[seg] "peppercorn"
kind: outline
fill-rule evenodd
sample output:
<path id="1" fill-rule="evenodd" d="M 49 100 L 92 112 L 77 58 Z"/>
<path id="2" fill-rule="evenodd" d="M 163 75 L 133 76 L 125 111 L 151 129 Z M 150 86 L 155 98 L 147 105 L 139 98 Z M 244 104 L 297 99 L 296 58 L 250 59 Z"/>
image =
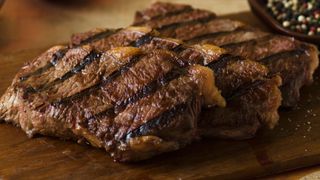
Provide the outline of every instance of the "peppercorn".
<path id="1" fill-rule="evenodd" d="M 267 6 L 268 12 L 284 27 L 292 30 L 297 32 L 304 33 L 310 35 L 320 35 L 320 0 L 267 0 Z"/>
<path id="2" fill-rule="evenodd" d="M 289 27 L 290 26 L 290 22 L 288 21 L 284 21 L 283 24 L 284 27 Z"/>

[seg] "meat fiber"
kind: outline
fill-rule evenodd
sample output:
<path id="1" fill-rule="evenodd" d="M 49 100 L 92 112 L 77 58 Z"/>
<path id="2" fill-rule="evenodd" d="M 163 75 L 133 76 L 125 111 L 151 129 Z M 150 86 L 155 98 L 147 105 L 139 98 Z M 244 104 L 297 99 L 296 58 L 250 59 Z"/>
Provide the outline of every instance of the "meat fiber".
<path id="1" fill-rule="evenodd" d="M 279 118 L 278 111 L 281 101 L 281 95 L 278 88 L 281 83 L 281 78 L 276 75 L 269 76 L 269 70 L 263 65 L 253 61 L 229 54 L 223 49 L 216 46 L 205 44 L 188 46 L 184 44 L 179 40 L 175 39 L 161 37 L 158 32 L 150 28 L 144 27 L 131 27 L 122 29 L 109 36 L 101 37 L 104 32 L 109 32 L 114 30 L 104 29 L 95 29 L 88 32 L 76 34 L 72 37 L 71 43 L 74 47 L 83 44 L 88 44 L 99 50 L 109 49 L 111 44 L 126 45 L 130 44 L 141 48 L 150 50 L 157 49 L 169 49 L 179 53 L 182 61 L 191 64 L 199 64 L 208 66 L 216 72 L 217 86 L 222 90 L 222 94 L 228 101 L 226 108 L 215 108 L 211 111 L 207 109 L 200 120 L 202 129 L 200 130 L 202 134 L 207 136 L 237 139 L 241 139 L 250 138 L 254 136 L 257 130 L 264 126 L 272 128 L 276 125 Z M 239 128 L 238 133 L 231 133 L 238 128 L 243 126 L 248 128 Z M 219 127 L 224 127 L 221 129 L 215 126 L 219 123 Z M 229 133 L 225 132 L 229 129 Z"/>
<path id="2" fill-rule="evenodd" d="M 135 161 L 145 159 L 157 154 L 178 149 L 188 144 L 199 137 L 197 126 L 198 118 L 202 106 L 225 106 L 225 101 L 216 87 L 213 71 L 206 67 L 198 65 L 191 65 L 177 61 L 181 57 L 174 52 L 166 50 L 158 50 L 148 51 L 133 47 L 123 47 L 113 48 L 102 53 L 87 45 L 73 47 L 55 46 L 22 68 L 7 91 L 2 97 L 0 103 L 1 118 L 8 122 L 12 122 L 22 128 L 30 137 L 37 134 L 59 137 L 65 139 L 71 139 L 81 142 L 87 142 L 96 147 L 103 148 L 117 161 Z"/>
<path id="3" fill-rule="evenodd" d="M 291 37 L 276 35 L 260 31 L 241 22 L 233 20 L 219 18 L 212 12 L 204 10 L 195 9 L 188 5 L 157 2 L 144 10 L 137 12 L 135 18 L 134 25 L 145 26 L 154 28 L 160 32 L 163 36 L 180 39 L 190 44 L 201 43 L 207 43 L 216 45 L 226 49 L 229 53 L 260 62 L 265 65 L 270 69 L 269 75 L 279 74 L 283 81 L 281 89 L 283 99 L 282 106 L 289 107 L 296 106 L 300 96 L 300 89 L 305 85 L 311 84 L 313 80 L 313 75 L 319 63 L 318 54 L 318 50 L 314 45 L 298 41 Z"/>

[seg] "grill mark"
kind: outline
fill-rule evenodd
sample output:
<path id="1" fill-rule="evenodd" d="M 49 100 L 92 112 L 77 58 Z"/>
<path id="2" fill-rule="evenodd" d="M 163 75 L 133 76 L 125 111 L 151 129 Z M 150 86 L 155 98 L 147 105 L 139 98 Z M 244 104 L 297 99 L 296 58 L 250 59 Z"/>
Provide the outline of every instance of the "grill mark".
<path id="1" fill-rule="evenodd" d="M 176 53 L 180 53 L 185 50 L 186 50 L 186 46 L 182 44 L 179 44 L 179 45 L 175 47 L 172 49 L 170 50 Z"/>
<path id="2" fill-rule="evenodd" d="M 280 52 L 275 54 L 273 54 L 264 58 L 263 58 L 258 61 L 264 64 L 268 64 L 271 61 L 279 60 L 285 58 L 294 56 L 298 57 L 304 54 L 305 54 L 305 50 L 301 49 L 295 49 L 293 50 Z"/>
<path id="3" fill-rule="evenodd" d="M 76 66 L 66 73 L 61 77 L 47 84 L 40 85 L 39 88 L 35 89 L 34 88 L 35 92 L 41 92 L 50 88 L 58 84 L 62 83 L 76 74 L 80 72 L 88 65 L 95 61 L 95 60 L 99 60 L 102 54 L 95 51 L 91 51 L 84 59 L 84 60 L 77 64 Z"/>
<path id="4" fill-rule="evenodd" d="M 107 30 L 96 35 L 91 36 L 85 40 L 83 41 L 77 46 L 76 47 L 86 44 L 88 44 L 92 42 L 97 41 L 110 36 L 114 34 L 115 34 L 121 30 L 124 30 L 121 28 L 114 30 L 110 32 L 110 30 Z M 129 42 L 129 46 L 138 47 L 139 47 L 147 43 L 150 43 L 154 37 L 149 32 L 141 37 L 135 40 L 133 40 L 130 44 Z"/>
<path id="5" fill-rule="evenodd" d="M 65 55 L 69 49 L 70 48 L 66 48 L 64 49 L 60 51 L 59 51 L 53 55 L 53 59 L 49 62 L 54 66 L 56 66 L 58 61 L 62 59 Z"/>
<path id="6" fill-rule="evenodd" d="M 98 121 L 96 120 L 104 117 L 109 118 L 114 118 L 116 116 L 114 112 L 114 108 L 113 107 L 108 109 L 107 109 L 103 111 L 91 116 L 88 118 L 87 118 L 79 123 L 82 127 L 88 129 L 90 132 L 91 130 L 89 128 L 89 123 L 91 122 Z M 77 122 L 74 122 L 73 127 L 75 127 L 76 123 Z"/>
<path id="7" fill-rule="evenodd" d="M 215 18 L 215 15 L 212 14 L 207 17 L 202 18 L 198 19 L 194 19 L 189 21 L 183 22 L 179 22 L 166 25 L 163 26 L 159 28 L 156 29 L 161 32 L 163 30 L 169 29 L 170 28 L 175 29 L 179 27 L 191 24 L 198 23 L 206 23 Z"/>
<path id="8" fill-rule="evenodd" d="M 164 39 L 162 39 L 157 36 L 155 36 L 150 33 L 147 34 L 141 37 L 135 41 L 132 42 L 128 45 L 131 46 L 136 47 L 140 47 L 146 44 L 148 44 L 152 42 L 154 40 L 158 40 L 162 41 Z M 186 50 L 186 48 L 183 44 L 179 44 L 179 45 L 171 49 L 167 49 L 167 50 L 172 51 L 178 54 L 185 50 Z M 175 61 L 171 61 L 171 63 L 175 64 L 177 66 L 186 66 L 186 63 L 180 59 L 176 59 Z M 163 49 L 162 47 L 159 49 Z"/>
<path id="9" fill-rule="evenodd" d="M 102 117 L 108 117 L 113 118 L 117 115 L 114 112 L 114 108 L 112 107 L 113 108 L 109 108 L 105 110 L 94 115 L 93 115 L 85 120 L 84 121 L 82 125 L 85 125 L 83 126 L 87 127 L 89 121 L 95 120 Z"/>
<path id="10" fill-rule="evenodd" d="M 52 104 L 57 105 L 63 104 L 71 101 L 81 97 L 92 92 L 109 83 L 122 74 L 126 72 L 136 63 L 144 56 L 142 55 L 138 55 L 131 58 L 131 59 L 128 63 L 122 66 L 107 77 L 103 77 L 101 81 L 99 83 L 85 89 L 75 94 L 52 103 Z"/>
<path id="11" fill-rule="evenodd" d="M 205 34 L 193 37 L 191 39 L 187 39 L 184 41 L 193 42 L 197 42 L 209 39 L 214 38 L 225 35 L 228 35 L 232 33 L 241 32 L 245 32 L 249 30 L 246 30 L 242 27 L 238 27 L 240 28 L 237 28 L 231 31 L 219 31 Z"/>
<path id="12" fill-rule="evenodd" d="M 65 55 L 69 48 L 64 48 L 59 50 L 52 55 L 52 58 L 49 63 L 48 63 L 44 66 L 30 73 L 19 78 L 21 83 L 25 81 L 31 77 L 37 75 L 39 75 L 43 73 L 53 67 L 57 65 L 58 61 L 62 59 Z"/>
<path id="13" fill-rule="evenodd" d="M 257 44 L 259 40 L 260 41 L 266 41 L 272 38 L 273 37 L 275 36 L 271 35 L 267 35 L 256 39 L 252 39 L 245 41 L 234 43 L 225 44 L 219 47 L 224 48 L 235 48 L 239 46 L 252 44 L 253 45 Z"/>
<path id="14" fill-rule="evenodd" d="M 147 34 L 146 37 L 141 37 L 139 41 L 141 42 L 137 43 L 130 43 L 131 46 L 139 47 L 144 45 L 147 44 L 152 43 L 150 42 L 155 41 L 155 44 L 158 44 L 159 41 L 161 45 L 161 42 L 166 41 L 170 42 L 168 44 L 173 43 L 178 45 L 172 48 L 164 48 L 161 46 L 160 46 L 161 48 L 159 49 L 163 49 L 167 50 L 172 51 L 178 54 L 185 50 L 186 50 L 187 47 L 183 44 L 171 41 L 167 39 L 164 39 L 158 36 L 155 36 L 151 34 Z M 177 62 L 172 62 L 175 63 Z M 137 46 L 138 45 L 140 46 Z"/>
<path id="15" fill-rule="evenodd" d="M 267 82 L 267 79 L 262 79 L 264 80 L 259 79 L 249 83 L 246 83 L 240 86 L 230 93 L 225 96 L 225 98 L 228 102 L 229 101 L 237 97 L 239 97 L 245 94 L 250 90 L 255 88 Z"/>
<path id="16" fill-rule="evenodd" d="M 190 12 L 193 11 L 193 8 L 189 6 L 188 6 L 183 9 L 175 11 L 164 13 L 166 14 L 162 14 L 154 16 L 147 20 L 147 21 L 151 21 L 156 20 L 163 18 L 164 19 L 169 17 L 178 15 L 184 13 Z M 132 24 L 135 26 L 144 25 L 145 21 L 146 22 L 145 18 L 144 21 Z M 142 15 L 144 14 L 142 13 L 141 13 Z"/>
<path id="17" fill-rule="evenodd" d="M 131 42 L 129 45 L 129 46 L 138 47 L 139 47 L 145 44 L 149 43 L 153 40 L 154 36 L 152 36 L 152 35 L 148 33 L 149 34 L 144 35 L 136 40 Z"/>
<path id="18" fill-rule="evenodd" d="M 262 80 L 256 80 L 252 82 L 243 84 L 234 90 L 227 94 L 225 94 L 223 95 L 227 101 L 229 101 L 235 98 L 243 95 L 247 93 L 248 90 L 255 88 L 261 85 L 266 82 L 266 79 Z M 220 69 L 224 69 L 227 65 L 228 62 L 233 61 L 239 61 L 246 60 L 242 57 L 238 56 L 234 56 L 230 54 L 223 54 L 218 60 L 214 61 L 207 65 L 209 67 L 215 72 L 219 71 Z"/>
<path id="19" fill-rule="evenodd" d="M 231 43 L 220 46 L 220 47 L 225 49 L 230 48 L 235 48 L 239 46 L 246 45 L 250 45 L 248 44 L 254 45 L 258 42 L 254 39 L 251 40 L 245 41 L 235 43 Z"/>
<path id="20" fill-rule="evenodd" d="M 160 115 L 150 120 L 139 127 L 129 132 L 120 139 L 123 141 L 128 140 L 128 139 L 136 137 L 145 135 L 151 131 L 149 130 L 153 130 L 157 128 L 158 127 L 164 127 L 169 125 L 171 119 L 175 117 L 176 115 L 181 114 L 186 111 L 188 107 L 187 103 L 181 103 L 168 110 L 164 112 Z"/>
<path id="21" fill-rule="evenodd" d="M 118 113 L 121 111 L 123 111 L 128 104 L 132 104 L 145 97 L 156 92 L 158 89 L 158 88 L 162 87 L 166 85 L 171 81 L 175 79 L 176 79 L 182 75 L 186 74 L 186 70 L 182 68 L 176 68 L 178 69 L 174 69 L 167 73 L 163 76 L 151 82 L 146 85 L 136 93 L 132 96 L 125 100 L 116 104 L 115 109 L 116 113 Z"/>
<path id="22" fill-rule="evenodd" d="M 52 60 L 48 64 L 41 68 L 25 76 L 19 78 L 21 82 L 27 80 L 29 77 L 43 73 L 52 67 L 56 66 L 57 62 L 63 58 L 66 53 L 70 48 L 66 48 L 62 50 L 60 50 L 54 54 Z M 34 93 L 40 90 L 44 90 L 49 88 L 56 84 L 58 84 L 64 81 L 70 77 L 77 73 L 77 71 L 72 70 L 68 72 L 62 77 L 57 79 L 53 82 L 48 85 L 40 85 L 40 88 L 36 89 L 32 87 L 28 87 L 26 90 L 27 93 Z M 129 46 L 137 47 L 141 47 L 145 44 L 150 43 L 155 37 L 148 33 L 148 34 L 145 35 L 131 42 Z M 122 29 L 118 29 L 114 31 L 103 32 L 96 35 L 92 36 L 85 40 L 75 47 L 78 47 L 85 44 L 85 43 L 89 43 L 92 41 L 98 40 L 104 38 L 113 34 L 117 32 Z M 185 49 L 185 47 L 179 45 L 179 46 L 173 49 L 173 51 L 178 53 Z M 92 62 L 88 63 L 84 63 L 83 69 L 86 65 L 91 63 Z M 80 64 L 83 63 L 82 61 Z"/>
<path id="23" fill-rule="evenodd" d="M 33 76 L 42 74 L 43 73 L 53 67 L 57 65 L 58 61 L 62 59 L 70 48 L 71 47 L 68 47 L 61 50 L 59 50 L 55 53 L 52 56 L 52 58 L 50 62 L 43 67 L 40 68 L 26 75 L 19 78 L 21 83 L 22 82 L 25 81 L 29 78 Z M 95 41 L 108 37 L 120 31 L 121 29 L 120 27 L 119 29 L 113 30 L 107 30 L 92 36 L 91 36 L 84 40 L 78 45 L 74 46 L 75 48 L 89 43 Z M 29 91 L 32 92 L 34 91 Z M 141 44 L 143 44 L 142 42 Z"/>
<path id="24" fill-rule="evenodd" d="M 113 30 L 108 29 L 92 36 L 91 36 L 86 39 L 81 41 L 78 45 L 74 46 L 76 47 L 90 43 L 96 41 L 100 40 L 104 38 L 106 38 L 120 31 L 121 30 L 123 29 L 121 28 Z"/>
<path id="25" fill-rule="evenodd" d="M 124 72 L 128 71 L 130 67 L 138 61 L 139 61 L 141 57 L 139 56 L 134 56 L 130 61 L 130 62 L 121 67 L 118 71 L 116 71 L 113 73 L 108 77 L 97 84 L 86 89 L 80 92 L 66 98 L 63 98 L 63 99 L 53 103 L 55 104 L 59 104 L 73 100 L 78 98 L 95 90 L 96 90 L 102 86 L 103 86 L 109 83 L 117 77 L 124 73 Z M 130 45 L 137 47 L 139 47 L 147 43 L 151 42 L 151 40 L 155 37 L 150 34 L 149 33 L 131 42 Z"/>
<path id="26" fill-rule="evenodd" d="M 99 83 L 89 87 L 79 92 L 67 97 L 53 101 L 52 103 L 51 101 L 51 105 L 56 106 L 54 107 L 58 107 L 58 106 L 69 102 L 74 100 L 91 93 L 92 92 L 99 89 L 102 86 L 100 81 Z"/>
<path id="27" fill-rule="evenodd" d="M 234 56 L 230 54 L 224 54 L 220 56 L 219 59 L 208 64 L 207 66 L 213 70 L 215 72 L 219 71 L 219 70 L 224 68 L 225 66 L 226 68 L 227 63 L 231 61 L 240 61 L 245 59 L 239 56 Z"/>
<path id="28" fill-rule="evenodd" d="M 78 64 L 76 66 L 61 77 L 48 84 L 40 85 L 39 88 L 35 88 L 31 87 L 26 88 L 26 94 L 30 93 L 34 93 L 43 91 L 48 89 L 53 86 L 61 83 L 68 79 L 79 72 L 83 69 L 88 65 L 90 64 L 96 59 L 100 58 L 101 54 L 93 51 L 91 53 L 85 57 L 83 61 L 82 61 Z M 147 34 L 131 42 L 130 45 L 135 47 L 139 47 L 147 43 L 150 43 L 154 37 L 155 36 L 149 35 L 151 34 Z M 56 64 L 56 61 L 58 60 L 52 60 L 50 64 Z M 98 57 L 93 57 L 93 56 L 97 56 Z"/>
<path id="29" fill-rule="evenodd" d="M 186 73 L 185 69 L 181 68 L 177 68 L 179 69 L 174 69 L 172 70 L 162 77 L 158 78 L 158 79 L 153 81 L 146 85 L 140 90 L 135 94 L 127 99 L 121 102 L 117 102 L 115 106 L 111 108 L 109 108 L 86 119 L 84 122 L 88 122 L 91 120 L 95 120 L 99 117 L 113 117 L 113 118 L 118 114 L 124 110 L 127 105 L 132 104 L 145 97 L 156 92 L 158 88 L 162 87 L 166 85 L 171 81 L 177 78 Z"/>

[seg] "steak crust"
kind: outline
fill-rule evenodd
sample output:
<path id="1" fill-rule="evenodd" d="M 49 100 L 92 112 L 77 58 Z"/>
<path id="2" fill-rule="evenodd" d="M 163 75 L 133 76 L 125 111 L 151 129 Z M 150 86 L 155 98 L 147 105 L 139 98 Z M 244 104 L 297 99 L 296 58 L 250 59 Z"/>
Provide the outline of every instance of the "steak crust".
<path id="1" fill-rule="evenodd" d="M 80 45 L 74 48 L 56 47 L 50 49 L 28 64 L 20 71 L 14 80 L 12 85 L 1 99 L 1 107 L 2 117 L 5 121 L 17 124 L 31 137 L 36 134 L 59 137 L 65 139 L 71 139 L 79 142 L 87 142 L 96 147 L 103 148 L 117 161 L 135 161 L 145 159 L 160 153 L 180 149 L 199 137 L 197 126 L 198 117 L 202 106 L 225 106 L 225 101 L 216 87 L 213 70 L 197 64 L 193 65 L 183 61 L 179 61 L 182 57 L 174 51 L 158 50 L 149 51 L 134 47 L 124 47 L 112 48 L 101 53 L 89 45 Z M 65 51 L 63 55 L 56 57 L 61 54 L 61 50 Z"/>
<path id="2" fill-rule="evenodd" d="M 281 90 L 283 99 L 282 106 L 287 107 L 296 106 L 300 96 L 300 88 L 313 82 L 313 75 L 319 63 L 317 47 L 311 44 L 301 42 L 290 37 L 271 34 L 264 32 L 238 21 L 216 17 L 213 12 L 191 8 L 187 13 L 189 13 L 189 21 L 182 20 L 173 24 L 169 25 L 170 19 L 179 19 L 180 13 L 179 8 L 184 7 L 190 8 L 190 6 L 171 3 L 156 2 L 144 10 L 137 12 L 133 25 L 134 24 L 144 25 L 148 27 L 154 28 L 160 32 L 165 37 L 177 38 L 182 40 L 189 44 L 200 43 L 207 43 L 216 45 L 225 49 L 231 54 L 260 62 L 265 65 L 270 69 L 270 75 L 279 74 L 283 80 Z M 199 18 L 199 14 L 206 14 L 214 18 Z M 163 11 L 161 21 L 158 21 L 155 14 L 158 14 Z M 159 28 L 164 24 L 166 28 Z M 156 20 L 158 25 L 154 25 Z M 170 11 L 170 13 L 165 12 Z"/>
<path id="3" fill-rule="evenodd" d="M 210 113 L 205 113 L 201 117 L 200 121 L 203 121 L 200 126 L 208 127 L 207 132 L 201 129 L 201 133 L 207 136 L 216 137 L 218 133 L 210 133 L 214 127 L 209 127 L 217 125 L 213 122 L 218 121 L 226 122 L 225 126 L 229 127 L 232 126 L 232 122 L 238 122 L 233 125 L 234 129 L 242 127 L 241 123 L 254 122 L 255 126 L 252 131 L 245 131 L 241 134 L 237 133 L 238 136 L 225 136 L 225 138 L 236 139 L 245 139 L 253 136 L 257 130 L 264 126 L 272 128 L 276 125 L 279 119 L 278 110 L 282 99 L 281 94 L 278 88 L 281 84 L 281 79 L 276 73 L 271 74 L 265 65 L 260 63 L 237 56 L 232 55 L 222 48 L 208 44 L 203 44 L 185 45 L 182 41 L 175 39 L 162 37 L 157 31 L 147 27 L 130 27 L 119 31 L 122 37 L 132 33 L 140 34 L 137 43 L 130 43 L 138 45 L 140 48 L 148 50 L 161 49 L 169 49 L 175 51 L 182 57 L 179 63 L 198 64 L 204 65 L 210 67 L 217 74 L 216 78 L 217 84 L 223 96 L 227 101 L 227 108 L 213 108 L 212 113 L 217 115 L 210 115 Z M 258 106 L 250 105 L 251 101 L 245 99 L 254 99 L 256 94 L 249 91 L 259 91 L 264 98 L 260 98 L 260 103 L 255 99 L 255 104 L 262 104 Z M 106 48 L 98 41 L 106 41 L 111 42 L 108 36 L 108 38 L 96 40 L 89 44 L 99 49 Z M 93 33 L 89 32 L 75 35 L 84 42 L 88 42 L 88 35 Z M 72 46 L 78 46 L 79 43 L 71 40 Z M 238 23 L 232 27 L 242 27 L 243 23 Z M 224 21 L 219 21 L 214 25 L 221 24 L 222 27 Z M 233 117 L 230 112 L 237 112 L 238 115 L 234 114 Z M 228 25 L 222 28 L 227 29 L 231 26 Z M 213 123 L 209 123 L 208 119 L 212 119 Z M 265 89 L 273 90 L 270 92 Z M 236 94 L 237 98 L 233 98 Z M 125 37 L 120 39 L 126 39 Z M 247 86 L 252 88 L 246 88 Z M 210 112 L 210 110 L 205 111 Z"/>

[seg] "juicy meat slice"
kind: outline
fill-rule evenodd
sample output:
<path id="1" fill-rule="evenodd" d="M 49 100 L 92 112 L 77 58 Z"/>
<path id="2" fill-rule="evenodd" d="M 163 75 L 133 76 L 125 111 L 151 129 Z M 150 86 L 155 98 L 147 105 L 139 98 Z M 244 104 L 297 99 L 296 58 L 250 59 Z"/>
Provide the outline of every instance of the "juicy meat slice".
<path id="1" fill-rule="evenodd" d="M 175 14 L 173 10 L 184 5 L 158 2 L 154 4 L 142 11 L 137 12 L 134 24 L 144 25 L 158 30 L 163 36 L 182 39 L 189 44 L 200 43 L 208 43 L 217 45 L 226 49 L 229 53 L 260 62 L 264 64 L 271 70 L 269 75 L 279 74 L 283 80 L 283 85 L 281 89 L 283 96 L 282 106 L 289 107 L 297 105 L 300 95 L 300 88 L 305 85 L 310 84 L 313 80 L 313 74 L 319 63 L 318 52 L 316 46 L 298 41 L 290 37 L 275 35 L 268 33 L 262 32 L 241 22 L 227 19 L 215 18 L 200 21 L 196 18 L 201 14 L 211 14 L 214 18 L 214 13 L 204 10 L 194 9 L 184 13 L 189 13 L 189 18 L 194 21 L 186 23 L 184 19 L 169 26 L 170 19 L 177 19 L 181 13 L 177 10 Z M 171 28 L 163 29 L 158 27 L 155 22 L 154 15 L 162 9 L 170 9 L 170 13 L 163 14 L 162 19 L 158 22 L 163 24 L 167 22 L 166 26 Z M 197 12 L 200 14 L 194 13 L 189 12 Z"/>
<path id="2" fill-rule="evenodd" d="M 173 16 L 165 16 L 158 18 L 154 19 L 150 19 L 149 21 L 144 22 L 144 26 L 145 25 L 159 29 L 163 29 L 164 30 L 173 28 L 174 26 L 179 24 L 180 23 L 187 23 L 185 24 L 191 23 L 196 20 L 201 21 L 206 21 L 214 18 L 216 16 L 215 15 L 209 12 L 203 11 L 194 10 L 190 11 L 182 12 Z"/>
<path id="3" fill-rule="evenodd" d="M 271 77 L 268 76 L 269 70 L 264 66 L 256 62 L 228 55 L 226 55 L 221 57 L 220 61 L 210 63 L 208 66 L 213 69 L 217 77 L 216 84 L 221 90 L 223 96 L 227 101 L 227 108 L 215 108 L 205 109 L 200 116 L 199 128 L 203 136 L 236 139 L 243 139 L 252 138 L 258 129 L 265 126 L 271 128 L 275 126 L 279 120 L 278 109 L 281 103 L 281 93 L 278 87 L 281 85 L 281 79 L 278 75 Z"/>
<path id="4" fill-rule="evenodd" d="M 160 30 L 162 34 L 168 37 L 173 37 L 187 42 L 190 41 L 195 40 L 206 39 L 209 37 L 213 37 L 219 34 L 226 33 L 244 28 L 245 25 L 243 23 L 235 21 L 220 19 L 213 19 L 215 20 L 206 21 L 206 23 L 202 24 L 197 24 L 197 20 L 193 23 L 187 24 L 181 27 L 177 25 L 175 28 L 171 28 L 167 30 Z M 196 39 L 195 37 L 196 34 Z"/>
<path id="5" fill-rule="evenodd" d="M 198 126 L 199 130 L 203 136 L 212 137 L 217 137 L 225 139 L 234 139 L 238 140 L 252 138 L 261 127 L 266 126 L 272 129 L 277 123 L 279 116 L 276 112 L 281 102 L 281 93 L 275 84 L 279 86 L 281 85 L 281 79 L 278 75 L 270 79 L 262 79 L 256 80 L 250 86 L 243 85 L 238 88 L 236 93 L 227 99 L 228 108 L 215 108 L 205 109 L 201 112 L 200 119 Z M 250 110 L 255 108 L 255 111 Z M 264 110 L 268 109 L 268 111 Z"/>
<path id="6" fill-rule="evenodd" d="M 215 32 L 206 34 L 199 36 L 191 36 L 191 38 L 187 39 L 188 44 L 201 43 L 207 43 L 214 44 L 221 47 L 221 46 L 229 44 L 238 43 L 264 37 L 270 34 L 258 30 L 247 26 L 242 26 L 242 27 L 226 30 L 216 29 Z M 231 24 L 235 23 L 237 24 L 240 22 L 227 19 L 216 19 L 222 23 Z M 183 32 L 183 27 L 182 30 Z"/>
<path id="7" fill-rule="evenodd" d="M 54 46 L 44 53 L 37 58 L 30 62 L 26 63 L 26 64 L 18 73 L 13 80 L 12 85 L 9 87 L 1 98 L 0 109 L 0 121 L 3 120 L 9 120 L 13 122 L 14 124 L 19 125 L 19 120 L 18 122 L 19 114 L 18 110 L 17 108 L 20 103 L 20 101 L 17 96 L 17 91 L 14 87 L 15 84 L 21 81 L 25 81 L 28 78 L 32 76 L 37 76 L 43 72 L 53 68 L 56 61 L 65 48 L 64 46 Z"/>
<path id="8" fill-rule="evenodd" d="M 14 122 L 22 128 L 30 137 L 36 134 L 54 136 L 66 139 L 72 139 L 81 142 L 85 141 L 96 147 L 103 148 L 117 161 L 133 161 L 145 159 L 157 154 L 178 149 L 198 138 L 197 122 L 201 106 L 225 106 L 225 101 L 216 87 L 213 71 L 206 67 L 198 65 L 190 65 L 177 60 L 182 58 L 176 52 L 165 50 L 158 50 L 148 51 L 133 47 L 123 47 L 113 48 L 102 53 L 87 45 L 80 45 L 74 48 L 54 47 L 27 65 L 19 72 L 10 88 L 13 93 L 4 95 L 0 102 L 1 106 L 2 118 L 8 122 Z M 56 54 L 63 49 L 65 51 L 64 56 L 59 56 L 60 60 L 53 63 L 52 58 L 57 60 Z M 8 105 L 7 99 L 13 98 L 17 99 L 12 105 Z"/>
<path id="9" fill-rule="evenodd" d="M 244 132 L 238 136 L 226 136 L 226 138 L 244 139 L 252 136 L 262 126 L 274 127 L 279 118 L 277 110 L 280 105 L 281 99 L 281 95 L 278 88 L 281 83 L 281 79 L 275 75 L 269 76 L 269 70 L 263 65 L 256 62 L 228 54 L 224 49 L 211 45 L 206 44 L 189 46 L 184 44 L 179 40 L 160 37 L 158 33 L 150 28 L 142 27 L 130 27 L 122 30 L 121 34 L 138 33 L 140 28 L 141 36 L 135 41 L 140 43 L 132 43 L 143 49 L 149 50 L 160 49 L 169 49 L 178 53 L 181 58 L 177 61 L 181 64 L 199 64 L 208 66 L 216 72 L 217 86 L 222 90 L 222 94 L 227 100 L 239 91 L 244 91 L 238 94 L 239 98 L 234 98 L 230 99 L 226 108 L 219 108 L 219 110 L 212 109 L 215 116 L 211 116 L 212 120 L 226 122 L 226 125 L 231 124 L 234 122 L 240 122 L 237 124 L 233 126 L 241 126 L 241 122 L 245 123 L 249 121 L 255 122 L 255 128 L 249 132 Z M 242 27 L 242 23 L 238 23 L 231 25 L 223 25 L 224 20 L 209 25 L 214 29 L 216 24 L 222 29 Z M 248 91 L 257 91 L 261 92 L 261 96 L 266 97 L 256 100 L 255 105 L 260 100 L 261 106 L 250 105 L 251 101 L 247 101 L 244 97 L 254 99 L 256 94 Z M 102 50 L 105 47 L 99 43 L 100 39 L 88 44 Z M 216 123 L 210 123 L 205 119 L 201 126 L 206 127 L 213 125 L 213 129 Z M 238 116 L 231 116 L 228 111 L 232 112 L 237 109 Z M 83 36 L 83 40 L 89 37 L 84 32 L 78 35 L 78 37 Z M 210 135 L 214 136 L 216 134 L 203 131 L 200 132 L 206 135 Z M 261 91 L 261 89 L 273 89 L 272 93 L 265 91 Z M 242 104 L 242 106 L 235 107 L 231 104 Z M 77 42 L 71 42 L 74 46 L 78 46 Z M 250 86 L 250 89 L 240 88 Z M 275 97 L 270 97 L 271 94 Z"/>
<path id="10" fill-rule="evenodd" d="M 270 74 L 278 74 L 282 77 L 283 83 L 281 87 L 282 95 L 284 100 L 281 105 L 289 107 L 291 106 L 295 106 L 299 100 L 300 96 L 300 90 L 303 85 L 307 85 L 313 83 L 313 75 L 315 70 L 318 66 L 318 49 L 314 46 L 305 44 L 294 40 L 294 39 L 282 36 L 273 35 L 271 36 L 267 36 L 257 39 L 255 39 L 238 43 L 239 45 L 236 43 L 222 46 L 231 52 L 231 51 L 235 54 L 241 55 L 248 58 L 253 58 L 262 63 L 266 65 L 270 70 Z M 246 51 L 249 47 L 256 50 L 250 52 Z"/>
<path id="11" fill-rule="evenodd" d="M 192 7 L 188 5 L 180 4 L 175 5 L 175 4 L 166 3 L 166 4 L 159 2 L 155 2 L 152 7 L 152 8 L 145 9 L 144 11 L 140 12 L 136 12 L 135 20 L 135 24 L 138 25 L 141 23 L 145 22 L 143 21 L 159 18 L 161 18 L 166 15 L 172 15 L 189 11 L 193 10 L 192 9 Z"/>
<path id="12" fill-rule="evenodd" d="M 94 40 L 95 39 L 101 39 L 110 36 L 120 30 L 118 29 L 111 29 L 95 28 L 97 29 L 93 29 L 84 33 L 80 33 L 72 35 L 71 37 L 72 41 L 76 43 L 77 44 L 86 43 Z"/>

